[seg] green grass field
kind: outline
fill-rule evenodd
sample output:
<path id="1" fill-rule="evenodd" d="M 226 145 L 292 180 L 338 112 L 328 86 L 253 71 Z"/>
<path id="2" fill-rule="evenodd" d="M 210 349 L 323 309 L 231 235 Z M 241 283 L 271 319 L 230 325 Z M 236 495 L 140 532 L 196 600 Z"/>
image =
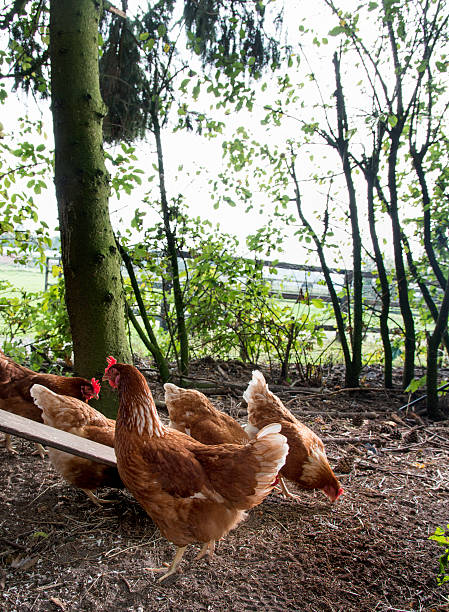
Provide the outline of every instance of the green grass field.
<path id="1" fill-rule="evenodd" d="M 0 281 L 9 281 L 14 287 L 32 292 L 44 290 L 45 276 L 44 272 L 40 272 L 38 268 L 34 269 L 26 268 L 10 265 L 0 264 Z"/>

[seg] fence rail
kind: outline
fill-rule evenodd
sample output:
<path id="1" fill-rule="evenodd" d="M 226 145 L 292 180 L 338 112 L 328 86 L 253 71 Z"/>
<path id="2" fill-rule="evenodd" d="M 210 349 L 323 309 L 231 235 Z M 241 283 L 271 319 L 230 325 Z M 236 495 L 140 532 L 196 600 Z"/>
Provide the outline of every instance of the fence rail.
<path id="1" fill-rule="evenodd" d="M 281 261 L 259 260 L 258 262 L 265 268 L 274 268 L 278 270 L 288 270 L 294 272 L 304 272 L 304 279 L 287 277 L 280 279 L 273 275 L 264 277 L 271 285 L 270 296 L 278 296 L 287 301 L 298 301 L 302 291 L 306 290 L 309 299 L 319 299 L 325 302 L 330 302 L 331 298 L 324 283 L 324 275 L 321 267 L 312 265 L 290 263 Z M 343 278 L 340 282 L 336 280 L 335 285 L 341 289 L 352 283 L 353 271 L 342 268 L 330 268 L 329 272 L 333 275 Z M 45 291 L 49 285 L 49 271 L 52 264 L 60 265 L 60 258 L 47 256 L 45 270 Z M 373 306 L 379 301 L 373 289 L 372 282 L 365 286 L 367 294 L 365 298 L 366 303 Z M 179 259 L 183 261 L 193 258 L 188 251 L 179 251 Z M 364 271 L 361 276 L 372 281 L 376 279 L 377 275 L 368 271 Z M 306 278 L 310 274 L 322 276 L 319 278 Z M 152 252 L 157 257 L 163 256 L 162 252 Z M 400 304 L 393 302 L 392 307 L 397 308 Z M 240 260 L 235 257 L 235 261 Z M 316 287 L 320 288 L 317 292 Z"/>

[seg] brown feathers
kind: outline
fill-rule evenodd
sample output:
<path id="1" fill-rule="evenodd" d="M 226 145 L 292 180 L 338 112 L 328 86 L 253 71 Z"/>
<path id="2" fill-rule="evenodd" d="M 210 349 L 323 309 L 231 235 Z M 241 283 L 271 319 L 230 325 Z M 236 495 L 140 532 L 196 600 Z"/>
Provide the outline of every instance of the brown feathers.
<path id="1" fill-rule="evenodd" d="M 281 423 L 281 433 L 286 436 L 289 446 L 289 452 L 285 464 L 280 473 L 281 476 L 296 483 L 302 489 L 322 489 L 331 501 L 335 501 L 343 491 L 328 462 L 322 441 L 316 434 L 292 415 L 282 403 L 280 399 L 269 390 L 266 382 L 261 372 L 254 370 L 252 379 L 243 396 L 248 406 L 248 421 L 247 432 L 252 438 L 262 428 L 273 422 Z M 285 483 L 281 483 L 284 492 L 289 494 Z"/>
<path id="2" fill-rule="evenodd" d="M 170 416 L 170 426 L 177 430 L 188 434 L 196 440 L 208 445 L 225 443 L 246 444 L 249 440 L 247 433 L 232 417 L 217 410 L 204 394 L 195 390 L 183 389 L 171 383 L 164 384 L 166 405 Z"/>
<path id="3" fill-rule="evenodd" d="M 232 444 L 205 446 L 183 433 L 165 427 L 159 419 L 150 391 L 142 374 L 132 366 L 124 364 L 113 364 L 105 373 L 104 380 L 108 380 L 118 389 L 120 401 L 116 429 L 115 447 L 119 472 L 125 485 L 148 513 L 166 537 L 180 548 L 169 571 L 164 577 L 174 572 L 182 556 L 185 546 L 196 541 L 203 542 L 210 551 L 214 541 L 221 538 L 244 518 L 244 511 L 261 502 L 271 491 L 288 450 L 285 437 L 279 434 L 280 425 L 274 425 L 261 432 L 257 438 L 244 446 Z"/>
<path id="4" fill-rule="evenodd" d="M 85 402 L 75 398 L 57 394 L 43 386 L 35 384 L 31 389 L 31 394 L 36 404 L 36 409 L 40 410 L 45 424 L 70 433 L 113 447 L 115 431 L 115 421 L 107 418 Z M 101 486 L 118 487 L 122 486 L 117 469 L 55 449 L 50 448 L 48 452 L 53 465 L 70 484 L 84 490 L 94 501 L 98 501 L 90 492 Z"/>

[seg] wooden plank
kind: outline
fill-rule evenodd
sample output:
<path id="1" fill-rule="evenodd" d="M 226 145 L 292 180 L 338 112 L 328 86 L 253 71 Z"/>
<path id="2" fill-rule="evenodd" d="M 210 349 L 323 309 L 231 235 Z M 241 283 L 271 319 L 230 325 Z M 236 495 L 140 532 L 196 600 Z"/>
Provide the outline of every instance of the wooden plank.
<path id="1" fill-rule="evenodd" d="M 111 466 L 116 467 L 116 459 L 114 449 L 107 446 L 46 425 L 8 412 L 0 409 L 0 431 L 36 442 L 88 459 Z"/>

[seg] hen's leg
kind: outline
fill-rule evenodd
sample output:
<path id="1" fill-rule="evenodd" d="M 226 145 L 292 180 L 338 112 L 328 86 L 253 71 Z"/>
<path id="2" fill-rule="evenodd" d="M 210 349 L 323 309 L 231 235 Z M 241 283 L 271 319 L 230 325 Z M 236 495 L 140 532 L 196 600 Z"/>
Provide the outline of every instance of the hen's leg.
<path id="1" fill-rule="evenodd" d="M 18 454 L 18 451 L 15 450 L 12 444 L 11 438 L 10 434 L 5 434 L 5 447 L 8 451 L 9 452 L 14 454 Z M 37 450 L 33 452 L 33 454 L 37 454 L 38 453 L 41 457 L 43 460 L 47 452 L 41 444 L 37 443 L 35 443 L 36 449 Z"/>
<path id="2" fill-rule="evenodd" d="M 184 553 L 187 547 L 188 546 L 178 547 L 174 558 L 166 573 L 162 577 L 157 580 L 161 582 L 171 575 L 175 573 L 182 559 Z M 155 572 L 161 572 L 167 570 L 166 566 L 161 568 L 143 568 L 148 571 Z"/>
<path id="3" fill-rule="evenodd" d="M 283 478 L 284 477 L 279 476 L 279 482 L 282 494 L 285 496 L 283 497 L 289 497 L 293 499 L 300 499 L 300 496 L 294 494 L 289 491 Z"/>
<path id="4" fill-rule="evenodd" d="M 216 541 L 212 540 L 210 541 L 205 543 L 196 557 L 195 560 L 198 560 L 202 558 L 208 553 L 209 557 L 214 553 L 215 547 L 215 542 Z"/>
<path id="5" fill-rule="evenodd" d="M 35 443 L 36 448 L 34 452 L 32 453 L 33 455 L 40 454 L 38 455 L 42 458 L 40 459 L 44 459 L 47 452 L 45 448 L 39 443 Z"/>
<path id="6" fill-rule="evenodd" d="M 98 498 L 93 492 L 92 490 L 86 489 L 82 489 L 82 490 L 93 502 L 95 504 L 101 507 L 102 504 L 113 503 L 115 503 L 115 500 L 107 500 Z"/>
<path id="7" fill-rule="evenodd" d="M 10 434 L 5 433 L 5 449 L 9 452 L 13 454 L 18 454 L 18 451 L 13 447 Z"/>

